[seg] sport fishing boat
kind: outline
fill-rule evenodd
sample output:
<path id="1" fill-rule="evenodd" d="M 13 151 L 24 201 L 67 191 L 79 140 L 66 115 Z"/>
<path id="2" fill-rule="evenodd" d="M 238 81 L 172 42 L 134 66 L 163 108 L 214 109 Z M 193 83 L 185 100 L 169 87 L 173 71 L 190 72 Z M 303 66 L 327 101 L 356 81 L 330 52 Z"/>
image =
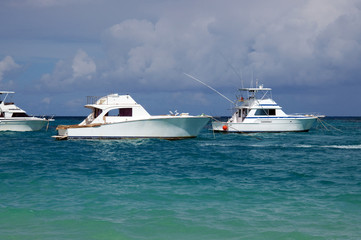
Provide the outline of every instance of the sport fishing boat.
<path id="1" fill-rule="evenodd" d="M 286 114 L 278 104 L 272 99 L 271 88 L 265 88 L 261 85 L 254 88 L 245 88 L 239 89 L 241 96 L 237 98 L 237 102 L 234 113 L 231 118 L 229 118 L 227 122 L 215 121 L 212 122 L 212 127 L 213 131 L 222 132 L 249 133 L 252 132 L 305 132 L 309 130 L 319 116 L 311 115 L 300 115 L 302 114 L 290 115 Z M 244 98 L 242 93 L 247 93 L 248 97 Z M 237 103 L 243 103 L 239 106 Z"/>
<path id="2" fill-rule="evenodd" d="M 49 124 L 49 121 L 53 121 L 53 119 L 49 119 L 36 117 L 27 115 L 26 112 L 15 105 L 14 102 L 5 102 L 9 94 L 13 94 L 16 92 L 8 91 L 0 91 L 0 131 L 37 131 L 42 129 L 45 125 Z"/>
<path id="3" fill-rule="evenodd" d="M 130 95 L 125 95 L 111 94 L 100 98 L 94 97 L 88 97 L 88 103 L 84 106 L 90 109 L 91 113 L 79 125 L 60 125 L 57 127 L 58 135 L 53 137 L 59 140 L 66 139 L 109 139 L 132 138 L 157 138 L 173 140 L 177 139 L 192 138 L 196 137 L 204 126 L 209 122 L 210 116 L 204 115 L 192 116 L 187 113 L 151 116 L 140 104 L 136 103 Z"/>

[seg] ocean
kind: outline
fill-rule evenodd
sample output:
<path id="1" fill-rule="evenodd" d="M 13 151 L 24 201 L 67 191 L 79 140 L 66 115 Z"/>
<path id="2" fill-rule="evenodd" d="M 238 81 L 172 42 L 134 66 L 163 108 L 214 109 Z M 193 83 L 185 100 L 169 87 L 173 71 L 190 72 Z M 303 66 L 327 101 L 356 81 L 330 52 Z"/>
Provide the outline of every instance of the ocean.
<path id="1" fill-rule="evenodd" d="M 0 132 L 0 240 L 84 240 L 173 239 L 220 240 L 235 239 L 318 239 L 361 239 L 361 118 L 326 118 L 328 129 L 319 124 L 306 133 L 228 134 L 216 134 L 204 128 L 198 138 L 175 141 L 154 139 L 112 140 L 78 140 L 56 141 L 50 137 L 56 135 L 55 126 L 61 124 L 78 124 L 83 118 L 57 118 L 50 126 L 48 131 L 30 132 Z"/>

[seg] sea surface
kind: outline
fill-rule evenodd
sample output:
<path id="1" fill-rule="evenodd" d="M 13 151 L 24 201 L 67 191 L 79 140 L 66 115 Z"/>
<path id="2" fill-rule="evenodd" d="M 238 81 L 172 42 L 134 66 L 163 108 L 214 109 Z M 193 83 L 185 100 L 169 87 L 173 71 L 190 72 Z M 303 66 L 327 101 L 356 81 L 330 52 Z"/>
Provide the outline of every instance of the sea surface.
<path id="1" fill-rule="evenodd" d="M 308 133 L 232 134 L 215 134 L 205 128 L 198 138 L 176 141 L 152 139 L 134 140 L 79 140 L 57 141 L 50 137 L 56 134 L 55 127 L 59 124 L 78 124 L 82 118 L 57 118 L 46 131 L 20 133 L 14 132 L 0 132 L 0 240 L 74 240 L 173 239 L 217 240 L 238 239 L 326 239 L 361 239 L 361 118 L 325 118 L 327 129 L 318 123 Z"/>

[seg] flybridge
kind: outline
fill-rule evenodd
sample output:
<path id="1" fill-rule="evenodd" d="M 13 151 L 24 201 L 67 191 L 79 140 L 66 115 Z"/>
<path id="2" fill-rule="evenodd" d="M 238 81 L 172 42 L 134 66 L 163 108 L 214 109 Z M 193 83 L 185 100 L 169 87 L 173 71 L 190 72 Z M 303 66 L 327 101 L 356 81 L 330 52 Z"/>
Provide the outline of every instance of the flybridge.
<path id="1" fill-rule="evenodd" d="M 87 99 L 87 105 L 85 106 L 96 105 L 125 105 L 130 104 L 132 105 L 137 104 L 131 96 L 129 95 L 109 94 L 109 95 L 102 97 L 92 96 L 88 96 Z"/>
<path id="2" fill-rule="evenodd" d="M 260 87 L 252 88 L 242 88 L 238 90 L 241 92 L 248 92 L 248 99 L 256 98 L 256 95 L 260 95 L 258 97 L 259 100 L 263 99 L 267 96 L 269 96 L 270 99 L 272 99 L 271 90 L 273 89 L 269 88 L 264 88 L 263 85 L 258 86 Z M 262 92 L 264 96 L 260 97 L 261 93 L 257 94 L 258 92 Z M 243 101 L 243 97 L 237 100 L 239 101 Z"/>
<path id="3" fill-rule="evenodd" d="M 254 88 L 242 88 L 238 90 L 243 91 L 256 92 L 259 91 L 270 91 L 273 89 L 269 88 L 264 88 L 263 85 L 258 86 L 260 87 Z"/>
<path id="4" fill-rule="evenodd" d="M 0 94 L 5 94 L 4 98 L 1 100 L 0 98 L 0 103 L 5 104 L 5 101 L 8 95 L 9 94 L 13 94 L 16 92 L 10 91 L 0 91 Z"/>
<path id="5" fill-rule="evenodd" d="M 16 92 L 10 91 L 0 91 L 0 94 L 7 94 L 14 93 Z"/>

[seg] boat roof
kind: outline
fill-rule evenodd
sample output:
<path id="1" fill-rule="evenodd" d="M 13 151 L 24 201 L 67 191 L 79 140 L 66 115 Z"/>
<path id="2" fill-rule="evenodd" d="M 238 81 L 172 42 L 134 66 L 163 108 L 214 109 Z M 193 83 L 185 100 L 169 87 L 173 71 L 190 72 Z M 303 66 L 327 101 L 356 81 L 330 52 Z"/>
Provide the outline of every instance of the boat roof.
<path id="1" fill-rule="evenodd" d="M 269 88 L 264 88 L 263 85 L 258 86 L 260 87 L 254 88 L 242 88 L 238 90 L 243 91 L 254 92 L 259 91 L 270 91 L 273 89 Z"/>
<path id="2" fill-rule="evenodd" d="M 16 92 L 10 91 L 0 91 L 0 94 L 11 94 Z"/>
<path id="3" fill-rule="evenodd" d="M 109 108 L 110 106 L 129 107 L 136 106 L 140 105 L 135 102 L 135 101 L 129 94 L 125 95 L 113 94 L 109 94 L 109 95 L 102 97 L 90 97 L 90 100 L 93 102 L 84 106 L 87 108 L 95 108 L 102 109 Z"/>

